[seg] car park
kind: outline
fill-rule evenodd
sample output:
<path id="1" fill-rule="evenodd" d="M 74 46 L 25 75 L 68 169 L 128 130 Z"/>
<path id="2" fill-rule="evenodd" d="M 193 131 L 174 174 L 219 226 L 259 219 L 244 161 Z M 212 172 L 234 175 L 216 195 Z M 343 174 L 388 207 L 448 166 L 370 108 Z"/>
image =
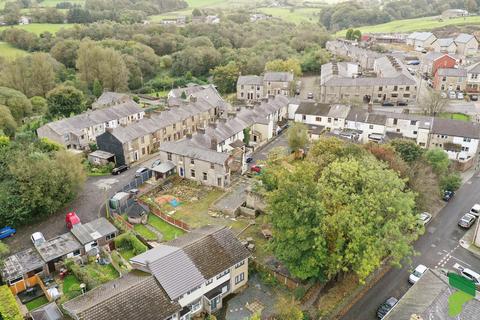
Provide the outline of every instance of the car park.
<path id="1" fill-rule="evenodd" d="M 41 232 L 36 232 L 31 235 L 31 240 L 35 247 L 36 246 L 40 245 L 47 241 L 46 240 Z"/>
<path id="2" fill-rule="evenodd" d="M 0 240 L 3 239 L 10 237 L 14 235 L 15 235 L 16 231 L 17 230 L 11 227 L 7 226 L 0 229 Z"/>
<path id="3" fill-rule="evenodd" d="M 424 226 L 428 224 L 431 220 L 432 219 L 432 215 L 431 214 L 427 212 L 424 212 L 420 214 L 418 219 L 418 223 Z"/>
<path id="4" fill-rule="evenodd" d="M 473 281 L 477 287 L 478 286 L 480 285 L 480 274 L 470 269 L 466 268 L 462 268 L 460 271 L 460 275 L 467 279 Z"/>
<path id="5" fill-rule="evenodd" d="M 477 217 L 480 215 L 480 204 L 473 204 L 475 205 L 471 208 L 469 213 Z"/>
<path id="6" fill-rule="evenodd" d="M 381 304 L 377 310 L 377 318 L 379 319 L 383 319 L 388 312 L 398 303 L 398 299 L 394 297 L 391 297 Z"/>
<path id="7" fill-rule="evenodd" d="M 156 160 L 152 163 L 151 168 L 153 168 L 161 164 L 161 160 L 159 159 Z"/>
<path id="8" fill-rule="evenodd" d="M 144 173 L 149 171 L 149 169 L 145 167 L 140 167 L 142 168 L 137 169 L 135 173 L 135 177 L 139 177 Z"/>
<path id="9" fill-rule="evenodd" d="M 448 202 L 454 197 L 455 193 L 454 191 L 445 190 L 442 199 L 447 202 Z"/>
<path id="10" fill-rule="evenodd" d="M 112 175 L 117 175 L 127 170 L 128 170 L 129 167 L 126 165 L 121 165 L 117 167 L 112 170 Z"/>
<path id="11" fill-rule="evenodd" d="M 467 213 L 459 220 L 458 225 L 463 228 L 468 229 L 473 225 L 476 219 L 477 218 L 473 215 L 469 213 Z"/>
<path id="12" fill-rule="evenodd" d="M 408 283 L 414 284 L 419 280 L 428 269 L 425 265 L 419 264 L 410 275 L 408 281 L 410 282 Z"/>

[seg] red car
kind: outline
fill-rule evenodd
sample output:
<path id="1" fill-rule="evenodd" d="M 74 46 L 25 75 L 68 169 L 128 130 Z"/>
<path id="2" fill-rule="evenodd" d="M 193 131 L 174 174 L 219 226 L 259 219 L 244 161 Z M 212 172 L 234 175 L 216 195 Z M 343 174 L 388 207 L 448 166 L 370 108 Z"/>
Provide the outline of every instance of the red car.
<path id="1" fill-rule="evenodd" d="M 252 165 L 250 169 L 251 173 L 252 172 L 260 173 L 262 169 L 263 168 L 257 165 Z"/>
<path id="2" fill-rule="evenodd" d="M 66 218 L 65 220 L 67 229 L 72 229 L 74 225 L 82 223 L 81 222 L 79 218 L 76 214 L 75 212 L 69 212 L 68 214 L 67 212 Z"/>

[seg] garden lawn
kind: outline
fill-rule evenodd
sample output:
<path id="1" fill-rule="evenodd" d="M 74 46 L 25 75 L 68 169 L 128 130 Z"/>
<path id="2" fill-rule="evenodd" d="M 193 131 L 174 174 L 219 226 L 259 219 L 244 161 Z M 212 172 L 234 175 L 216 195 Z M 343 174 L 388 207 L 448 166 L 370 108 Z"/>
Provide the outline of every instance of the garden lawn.
<path id="1" fill-rule="evenodd" d="M 84 267 L 89 275 L 93 278 L 100 279 L 102 283 L 106 283 L 107 282 L 115 279 L 119 277 L 119 274 L 111 264 L 107 265 L 100 265 L 94 262 L 90 263 Z"/>
<path id="2" fill-rule="evenodd" d="M 7 43 L 0 41 L 0 57 L 11 58 L 15 58 L 18 56 L 23 56 L 28 54 L 28 52 L 14 47 Z"/>
<path id="3" fill-rule="evenodd" d="M 0 28 L 0 32 L 9 28 L 17 28 L 32 32 L 38 35 L 39 35 L 44 32 L 49 32 L 53 34 L 54 34 L 58 31 L 63 28 L 70 28 L 74 26 L 74 24 L 61 24 L 33 23 L 31 24 L 26 25 L 6 26 L 1 26 Z"/>
<path id="4" fill-rule="evenodd" d="M 27 303 L 26 306 L 29 312 L 30 311 L 46 304 L 49 302 L 46 296 L 41 296 Z"/>
<path id="5" fill-rule="evenodd" d="M 447 119 L 451 119 L 465 121 L 469 122 L 471 120 L 469 115 L 461 113 L 454 113 L 442 112 L 444 113 L 440 113 L 439 117 L 442 118 Z"/>
<path id="6" fill-rule="evenodd" d="M 290 22 L 297 24 L 305 21 L 308 22 L 315 22 L 319 21 L 318 15 L 320 12 L 320 8 L 260 8 L 258 11 L 284 20 Z"/>
<path id="7" fill-rule="evenodd" d="M 480 24 L 480 16 L 472 16 L 468 17 L 463 17 L 448 19 L 444 19 L 440 22 L 438 17 L 426 17 L 413 19 L 397 20 L 382 24 L 359 27 L 358 29 L 363 33 L 382 33 L 403 32 L 424 31 L 452 25 L 476 25 Z M 345 36 L 347 30 L 341 30 L 335 35 L 340 36 Z"/>
<path id="8" fill-rule="evenodd" d="M 80 281 L 72 274 L 66 276 L 63 280 L 63 286 L 62 290 L 65 297 L 65 301 L 69 300 L 75 297 L 80 294 Z"/>
<path id="9" fill-rule="evenodd" d="M 163 234 L 163 239 L 161 240 L 168 241 L 172 240 L 185 233 L 184 231 L 176 227 L 175 227 L 164 221 L 158 217 L 152 214 L 149 214 L 148 219 L 148 223 L 155 228 L 160 232 Z"/>
<path id="10" fill-rule="evenodd" d="M 129 249 L 119 248 L 117 250 L 125 260 L 129 261 L 131 258 L 135 256 L 134 250 L 133 249 Z"/>
<path id="11" fill-rule="evenodd" d="M 146 240 L 149 241 L 153 241 L 157 240 L 157 235 L 142 224 L 137 224 L 134 226 L 134 230 L 139 234 Z"/>

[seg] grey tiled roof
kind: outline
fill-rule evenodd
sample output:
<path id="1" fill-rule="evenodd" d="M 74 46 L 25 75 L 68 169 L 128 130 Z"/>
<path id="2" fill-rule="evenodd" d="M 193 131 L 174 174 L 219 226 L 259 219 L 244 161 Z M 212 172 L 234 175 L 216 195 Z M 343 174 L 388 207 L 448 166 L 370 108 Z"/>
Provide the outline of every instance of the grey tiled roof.
<path id="1" fill-rule="evenodd" d="M 263 79 L 264 81 L 281 82 L 288 82 L 293 81 L 293 73 L 289 72 L 266 72 L 264 75 Z"/>
<path id="2" fill-rule="evenodd" d="M 175 142 L 164 142 L 160 144 L 159 151 L 166 152 L 183 156 L 194 159 L 215 163 L 223 166 L 229 157 L 229 155 L 225 153 L 218 152 L 215 150 L 209 149 L 209 145 L 205 146 L 202 148 L 195 146 L 189 139 L 186 139 Z"/>
<path id="3" fill-rule="evenodd" d="M 322 116 L 326 116 L 328 113 L 330 109 L 330 104 L 324 104 L 312 101 L 302 101 L 297 109 L 295 113 L 298 114 Z"/>
<path id="4" fill-rule="evenodd" d="M 458 77 L 466 77 L 467 75 L 467 70 L 462 68 L 441 68 L 437 70 L 437 72 L 439 76 Z"/>
<path id="5" fill-rule="evenodd" d="M 109 152 L 101 150 L 97 150 L 95 151 L 90 153 L 89 156 L 90 156 L 102 159 L 108 159 L 114 156 L 116 156 L 115 155 Z"/>
<path id="6" fill-rule="evenodd" d="M 440 47 L 447 47 L 451 45 L 453 42 L 454 44 L 454 39 L 452 38 L 440 38 L 436 40 L 438 43 Z"/>
<path id="7" fill-rule="evenodd" d="M 476 63 L 467 67 L 467 73 L 474 73 L 479 74 L 480 72 L 480 62 Z"/>
<path id="8" fill-rule="evenodd" d="M 180 304 L 171 301 L 157 281 L 154 276 L 138 271 L 133 271 L 120 278 L 109 282 L 63 304 L 63 308 L 70 314 L 77 316 L 79 320 L 107 320 L 130 319 L 155 320 L 163 319 L 181 310 Z"/>
<path id="9" fill-rule="evenodd" d="M 262 85 L 263 83 L 263 78 L 262 76 L 252 75 L 246 75 L 244 76 L 239 76 L 237 83 L 237 85 Z"/>
<path id="10" fill-rule="evenodd" d="M 415 32 L 411 34 L 409 34 L 411 35 L 407 38 L 421 41 L 425 41 L 426 40 L 433 35 L 431 32 Z"/>
<path id="11" fill-rule="evenodd" d="M 132 100 L 127 102 L 123 103 L 107 108 L 90 111 L 68 118 L 55 121 L 47 124 L 41 127 L 49 127 L 54 131 L 61 135 L 72 132 L 78 133 L 83 129 L 117 119 L 118 119 L 139 113 L 144 110 Z"/>
<path id="12" fill-rule="evenodd" d="M 43 267 L 44 263 L 40 256 L 35 249 L 29 247 L 29 249 L 16 253 L 4 259 L 4 265 L 1 271 L 1 276 L 4 281 L 12 280 L 22 276 L 23 275 L 38 268 Z"/>
<path id="13" fill-rule="evenodd" d="M 36 247 L 37 251 L 45 262 L 48 262 L 56 258 L 58 258 L 73 252 L 82 248 L 81 244 L 79 243 L 71 233 L 66 233 L 51 239 L 37 246 Z"/>
<path id="14" fill-rule="evenodd" d="M 85 224 L 78 224 L 74 226 L 71 230 L 72 234 L 76 237 L 79 242 L 84 245 L 95 240 L 97 240 L 110 234 L 114 233 L 118 231 L 116 227 L 104 218 L 102 217 Z"/>
<path id="15" fill-rule="evenodd" d="M 393 78 L 368 77 L 360 78 L 333 78 L 325 82 L 324 86 L 342 86 L 349 87 L 363 86 L 367 86 L 398 85 L 415 85 L 417 81 L 402 74 L 398 76 Z"/>
<path id="16" fill-rule="evenodd" d="M 436 134 L 441 134 L 451 136 L 471 138 L 476 139 L 480 139 L 480 124 L 471 122 L 467 122 L 450 119 L 435 118 L 432 126 L 431 133 Z"/>
<path id="17" fill-rule="evenodd" d="M 351 121 L 363 122 L 364 123 L 380 125 L 385 125 L 387 119 L 386 115 L 370 112 L 366 110 L 358 108 L 353 108 L 349 113 L 346 119 L 346 120 Z"/>
<path id="18" fill-rule="evenodd" d="M 101 96 L 95 101 L 95 104 L 100 105 L 107 105 L 128 97 L 128 95 L 123 93 L 111 92 L 103 92 Z"/>
<path id="19" fill-rule="evenodd" d="M 345 119 L 347 116 L 350 110 L 350 106 L 342 105 L 337 105 L 332 105 L 327 115 L 328 117 Z"/>
<path id="20" fill-rule="evenodd" d="M 55 302 L 52 302 L 45 305 L 30 312 L 31 317 L 35 320 L 59 320 L 64 319 L 63 315 L 60 311 Z"/>
<path id="21" fill-rule="evenodd" d="M 470 34 L 461 33 L 455 38 L 455 42 L 458 43 L 467 43 L 474 38 L 475 38 L 474 36 Z"/>
<path id="22" fill-rule="evenodd" d="M 420 279 L 417 283 L 408 290 L 406 294 L 402 297 L 394 308 L 382 319 L 387 320 L 409 320 L 414 313 L 422 317 L 422 319 L 429 319 L 442 320 L 453 319 L 447 316 L 449 313 L 449 308 L 448 299 L 456 290 L 451 287 L 448 283 L 448 278 L 436 270 L 429 269 Z M 480 301 L 473 299 L 463 305 L 461 313 L 454 319 L 470 320 L 477 320 L 480 313 Z"/>

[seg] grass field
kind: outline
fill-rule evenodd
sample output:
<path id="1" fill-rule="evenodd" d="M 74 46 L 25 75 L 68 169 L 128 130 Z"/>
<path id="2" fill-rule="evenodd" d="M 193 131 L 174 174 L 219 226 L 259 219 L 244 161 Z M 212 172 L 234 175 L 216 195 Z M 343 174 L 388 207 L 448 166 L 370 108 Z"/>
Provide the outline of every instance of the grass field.
<path id="1" fill-rule="evenodd" d="M 469 122 L 470 120 L 470 116 L 466 114 L 460 113 L 454 113 L 442 112 L 444 113 L 440 113 L 439 117 L 442 118 L 447 119 L 451 119 L 465 121 Z"/>
<path id="2" fill-rule="evenodd" d="M 54 34 L 58 31 L 63 28 L 69 28 L 73 26 L 75 24 L 40 24 L 34 23 L 32 24 L 25 25 L 7 26 L 1 26 L 0 28 L 0 32 L 8 28 L 19 28 L 27 31 L 32 32 L 38 35 L 44 32 L 49 32 L 53 34 Z"/>
<path id="3" fill-rule="evenodd" d="M 258 11 L 271 15 L 274 17 L 280 18 L 286 21 L 294 23 L 299 23 L 304 21 L 311 22 L 317 22 L 319 18 L 316 16 L 314 16 L 320 12 L 320 8 L 296 8 L 292 10 L 291 8 L 259 8 Z"/>
<path id="4" fill-rule="evenodd" d="M 26 304 L 27 309 L 30 311 L 46 304 L 49 302 L 45 295 L 35 299 L 31 301 Z"/>
<path id="5" fill-rule="evenodd" d="M 85 3 L 85 0 L 45 0 L 39 3 L 40 8 L 41 7 L 55 7 L 58 3 L 65 2 L 69 2 L 73 4 L 82 5 Z"/>
<path id="6" fill-rule="evenodd" d="M 168 241 L 172 240 L 185 233 L 184 231 L 169 224 L 158 217 L 152 214 L 151 213 L 148 217 L 148 223 L 155 228 L 160 232 L 163 234 L 163 241 Z"/>
<path id="7" fill-rule="evenodd" d="M 10 58 L 14 58 L 20 56 L 22 56 L 28 54 L 26 51 L 19 49 L 15 48 L 9 44 L 4 42 L 1 42 L 0 40 L 0 56 L 3 57 Z"/>
<path id="8" fill-rule="evenodd" d="M 480 25 L 480 16 L 473 16 L 469 17 L 464 17 L 449 19 L 444 19 L 441 21 L 436 17 L 426 17 L 414 19 L 409 19 L 392 21 L 388 23 L 376 25 L 360 27 L 361 33 L 380 33 L 403 32 L 408 32 L 430 30 L 446 26 L 461 25 Z M 344 30 L 337 32 L 336 36 L 344 36 L 347 30 Z"/>

